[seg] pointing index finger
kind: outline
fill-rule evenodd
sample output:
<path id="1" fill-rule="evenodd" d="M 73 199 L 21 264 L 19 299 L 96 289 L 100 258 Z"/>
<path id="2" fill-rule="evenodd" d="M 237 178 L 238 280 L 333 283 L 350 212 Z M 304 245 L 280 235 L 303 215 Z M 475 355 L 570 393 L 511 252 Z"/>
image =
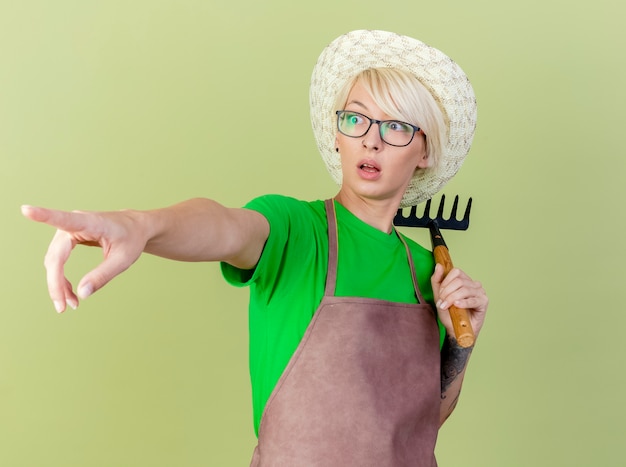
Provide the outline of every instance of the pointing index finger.
<path id="1" fill-rule="evenodd" d="M 78 213 L 44 208 L 27 205 L 21 207 L 22 214 L 27 218 L 34 221 L 44 223 L 61 230 L 71 232 L 79 231 L 85 228 L 83 217 Z"/>

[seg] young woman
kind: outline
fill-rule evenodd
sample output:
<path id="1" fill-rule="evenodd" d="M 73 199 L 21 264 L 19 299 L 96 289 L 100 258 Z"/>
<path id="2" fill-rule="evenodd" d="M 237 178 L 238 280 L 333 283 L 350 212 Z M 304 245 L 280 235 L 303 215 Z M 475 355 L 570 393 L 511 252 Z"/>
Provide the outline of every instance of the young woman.
<path id="1" fill-rule="evenodd" d="M 323 52 L 314 70 L 311 87 L 311 116 L 317 143 L 331 175 L 342 186 L 333 200 L 307 202 L 276 195 L 259 197 L 240 209 L 231 209 L 209 199 L 194 199 L 166 208 L 149 211 L 91 212 L 65 212 L 25 206 L 23 215 L 58 228 L 45 259 L 50 295 L 59 313 L 83 300 L 131 265 L 144 252 L 182 261 L 221 261 L 225 278 L 234 285 L 250 285 L 250 366 L 255 427 L 260 440 L 251 462 L 255 466 L 436 466 L 434 451 L 438 429 L 455 407 L 471 349 L 458 346 L 448 312 L 450 304 L 469 309 L 475 334 L 480 333 L 489 301 L 483 287 L 457 268 L 444 278 L 442 266 L 435 265 L 432 253 L 394 230 L 393 219 L 399 207 L 412 205 L 431 197 L 455 174 L 469 150 L 475 126 L 476 110 L 473 92 L 462 70 L 442 53 L 414 39 L 382 31 L 354 31 L 336 39 Z M 79 282 L 76 293 L 64 274 L 64 265 L 76 244 L 101 245 L 106 259 Z"/>

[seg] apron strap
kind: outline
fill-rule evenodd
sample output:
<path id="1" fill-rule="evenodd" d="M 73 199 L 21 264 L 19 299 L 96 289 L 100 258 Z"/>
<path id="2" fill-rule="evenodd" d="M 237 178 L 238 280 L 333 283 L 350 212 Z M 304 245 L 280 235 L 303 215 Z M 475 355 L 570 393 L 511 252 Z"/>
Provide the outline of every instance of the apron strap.
<path id="1" fill-rule="evenodd" d="M 338 238 L 336 213 L 333 199 L 325 199 L 325 207 L 328 225 L 328 266 L 324 296 L 334 296 L 335 292 L 337 275 L 338 255 Z M 415 293 L 419 303 L 426 303 L 421 293 L 417 279 L 414 263 L 409 247 L 402 235 L 394 229 L 396 234 L 403 244 L 405 248 L 410 270 Z"/>
<path id="2" fill-rule="evenodd" d="M 328 258 L 327 273 L 324 296 L 334 296 L 335 292 L 337 274 L 338 252 L 338 239 L 336 214 L 333 199 L 327 199 L 325 202 L 325 207 L 328 224 Z"/>
<path id="3" fill-rule="evenodd" d="M 423 304 L 426 303 L 421 293 L 418 282 L 415 268 L 413 258 L 407 243 L 400 233 L 396 231 L 398 237 L 404 245 L 406 250 L 407 257 L 411 273 L 411 275 L 414 287 L 415 293 L 418 299 L 419 303 Z"/>

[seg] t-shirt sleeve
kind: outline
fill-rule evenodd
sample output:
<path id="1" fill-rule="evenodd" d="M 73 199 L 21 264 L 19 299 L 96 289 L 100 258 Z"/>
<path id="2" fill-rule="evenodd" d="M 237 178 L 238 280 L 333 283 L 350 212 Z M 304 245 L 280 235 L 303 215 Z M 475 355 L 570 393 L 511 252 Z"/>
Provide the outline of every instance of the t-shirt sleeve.
<path id="1" fill-rule="evenodd" d="M 289 235 L 290 213 L 290 206 L 300 203 L 295 199 L 279 195 L 266 195 L 253 199 L 243 207 L 260 213 L 268 220 L 270 231 L 257 265 L 253 269 L 243 270 L 224 262 L 221 263 L 221 271 L 226 281 L 232 285 L 240 287 L 247 286 L 257 281 L 260 274 L 272 274 L 272 270 L 280 263 Z"/>

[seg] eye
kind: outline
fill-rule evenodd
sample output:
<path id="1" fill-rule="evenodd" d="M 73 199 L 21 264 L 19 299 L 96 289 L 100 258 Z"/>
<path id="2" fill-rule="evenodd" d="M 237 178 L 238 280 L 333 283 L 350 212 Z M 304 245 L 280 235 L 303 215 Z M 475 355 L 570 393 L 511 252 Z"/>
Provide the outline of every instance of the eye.
<path id="1" fill-rule="evenodd" d="M 390 131 L 394 132 L 411 133 L 413 132 L 413 127 L 410 125 L 406 123 L 398 121 L 390 121 L 388 122 L 387 123 L 387 127 Z"/>
<path id="2" fill-rule="evenodd" d="M 356 125 L 361 124 L 364 122 L 364 118 L 360 114 L 351 112 L 346 112 L 345 111 L 344 116 L 345 123 L 353 126 Z"/>

